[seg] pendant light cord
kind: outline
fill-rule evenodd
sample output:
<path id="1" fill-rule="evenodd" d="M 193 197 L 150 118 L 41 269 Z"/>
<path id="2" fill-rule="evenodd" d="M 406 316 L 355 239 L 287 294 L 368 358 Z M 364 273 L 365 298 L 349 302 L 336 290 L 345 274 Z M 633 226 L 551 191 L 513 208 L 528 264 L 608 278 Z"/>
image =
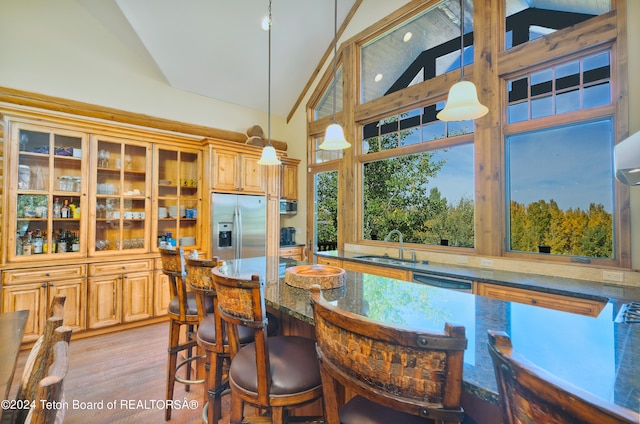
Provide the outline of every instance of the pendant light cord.
<path id="1" fill-rule="evenodd" d="M 463 60 L 464 52 L 464 0 L 460 0 L 460 17 L 461 15 L 460 21 L 461 19 L 460 25 L 461 43 L 460 41 L 461 47 L 460 59 L 461 71 L 461 80 L 465 79 L 464 78 L 464 58 Z"/>
<path id="2" fill-rule="evenodd" d="M 334 0 L 334 69 L 333 92 L 333 123 L 337 123 L 336 116 L 336 103 L 337 81 L 337 0 Z"/>
<path id="3" fill-rule="evenodd" d="M 268 19 L 268 143 L 269 147 L 271 144 L 271 140 L 270 136 L 271 132 L 271 32 L 272 22 L 271 7 L 272 5 L 271 0 L 269 0 Z"/>

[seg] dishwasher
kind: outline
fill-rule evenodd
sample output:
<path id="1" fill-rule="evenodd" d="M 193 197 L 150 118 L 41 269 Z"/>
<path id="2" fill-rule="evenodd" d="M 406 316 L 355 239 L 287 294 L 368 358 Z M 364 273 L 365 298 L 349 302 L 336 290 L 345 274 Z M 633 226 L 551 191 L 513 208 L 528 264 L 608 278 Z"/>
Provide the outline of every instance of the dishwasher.
<path id="1" fill-rule="evenodd" d="M 417 272 L 413 271 L 413 281 L 424 284 L 436 287 L 469 293 L 472 293 L 473 286 L 472 281 L 467 279 L 430 274 Z"/>

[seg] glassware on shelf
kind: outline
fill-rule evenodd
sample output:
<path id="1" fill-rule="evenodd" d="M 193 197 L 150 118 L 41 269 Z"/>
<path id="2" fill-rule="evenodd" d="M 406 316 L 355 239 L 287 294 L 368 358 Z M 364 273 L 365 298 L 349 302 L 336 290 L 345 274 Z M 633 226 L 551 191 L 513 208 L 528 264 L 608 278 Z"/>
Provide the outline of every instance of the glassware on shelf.
<path id="1" fill-rule="evenodd" d="M 45 189 L 43 172 L 41 168 L 37 167 L 34 172 L 33 186 L 32 189 L 37 190 L 43 190 Z"/>
<path id="2" fill-rule="evenodd" d="M 132 168 L 132 159 L 131 155 L 126 154 L 128 155 L 125 156 L 125 169 L 127 170 L 131 170 Z"/>
<path id="3" fill-rule="evenodd" d="M 30 189 L 31 173 L 31 168 L 27 165 L 19 165 L 18 174 L 18 189 L 23 189 L 25 190 Z"/>
<path id="4" fill-rule="evenodd" d="M 109 163 L 110 155 L 109 151 L 108 151 L 104 149 L 100 149 L 98 153 L 98 166 L 101 167 L 105 167 L 103 168 L 109 167 Z"/>

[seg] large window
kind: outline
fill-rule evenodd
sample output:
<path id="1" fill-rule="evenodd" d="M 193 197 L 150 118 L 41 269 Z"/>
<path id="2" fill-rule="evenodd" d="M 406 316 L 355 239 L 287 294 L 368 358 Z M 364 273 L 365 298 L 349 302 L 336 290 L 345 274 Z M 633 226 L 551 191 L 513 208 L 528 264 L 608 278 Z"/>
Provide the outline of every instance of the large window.
<path id="1" fill-rule="evenodd" d="M 323 251 L 336 249 L 337 243 L 338 202 L 338 171 L 329 171 L 327 172 L 321 172 L 314 175 L 314 186 L 315 224 L 314 226 L 316 250 Z"/>
<path id="2" fill-rule="evenodd" d="M 445 245 L 461 247 L 474 247 L 474 209 L 473 190 L 474 186 L 473 155 L 473 144 L 469 143 L 460 145 L 413 154 L 399 156 L 365 163 L 363 169 L 363 238 L 369 240 L 383 240 L 391 230 L 397 229 L 402 232 L 405 242 L 432 245 Z"/>
<path id="3" fill-rule="evenodd" d="M 509 170 L 508 187 L 509 201 L 510 251 L 549 253 L 553 254 L 602 258 L 613 258 L 613 189 L 612 172 L 613 122 L 609 119 L 580 123 L 508 136 L 506 140 Z"/>
<path id="4" fill-rule="evenodd" d="M 505 137 L 507 178 L 508 252 L 530 252 L 577 257 L 613 259 L 615 242 L 614 200 L 612 154 L 614 143 L 614 123 L 607 106 L 611 104 L 611 56 L 609 52 L 601 52 L 545 68 L 507 81 L 508 101 L 508 122 L 513 124 L 513 132 Z M 565 122 L 561 116 L 587 110 L 596 116 L 591 120 Z"/>
<path id="5" fill-rule="evenodd" d="M 460 67 L 460 0 L 444 0 L 415 17 L 390 30 L 362 46 L 361 51 L 361 103 L 367 102 L 446 73 Z M 465 1 L 464 45 L 464 64 L 470 64 L 473 60 L 473 11 L 472 2 Z"/>

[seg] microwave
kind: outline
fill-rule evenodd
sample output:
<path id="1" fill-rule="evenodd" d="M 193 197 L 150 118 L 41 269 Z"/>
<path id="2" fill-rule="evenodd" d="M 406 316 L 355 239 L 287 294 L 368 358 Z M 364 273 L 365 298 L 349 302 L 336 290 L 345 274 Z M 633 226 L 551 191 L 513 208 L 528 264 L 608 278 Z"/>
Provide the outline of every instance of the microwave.
<path id="1" fill-rule="evenodd" d="M 281 199 L 280 202 L 280 214 L 287 215 L 292 215 L 297 213 L 297 201 L 295 200 L 291 200 Z"/>

